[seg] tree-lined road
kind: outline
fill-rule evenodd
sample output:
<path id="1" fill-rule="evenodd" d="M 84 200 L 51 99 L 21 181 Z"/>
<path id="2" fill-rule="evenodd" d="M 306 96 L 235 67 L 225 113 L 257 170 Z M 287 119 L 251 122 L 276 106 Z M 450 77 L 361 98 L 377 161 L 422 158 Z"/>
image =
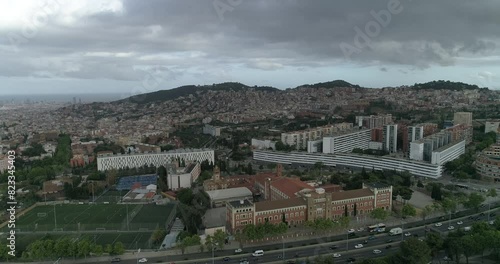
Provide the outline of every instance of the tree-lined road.
<path id="1" fill-rule="evenodd" d="M 215 263 L 240 263 L 240 260 L 245 259 L 252 263 L 282 263 L 289 260 L 295 261 L 300 260 L 304 260 L 307 256 L 311 259 L 316 256 L 321 255 L 338 253 L 342 256 L 338 258 L 339 262 L 344 262 L 349 258 L 361 259 L 384 256 L 385 254 L 397 251 L 401 241 L 415 236 L 421 239 L 425 239 L 426 232 L 439 232 L 444 233 L 449 232 L 449 226 L 454 226 L 454 230 L 469 226 L 478 221 L 488 221 L 488 205 L 481 208 L 482 213 L 476 213 L 470 210 L 457 213 L 456 217 L 452 216 L 451 220 L 447 217 L 438 217 L 422 221 L 412 223 L 404 224 L 403 234 L 402 235 L 390 236 L 386 233 L 376 234 L 375 239 L 369 240 L 368 237 L 373 234 L 366 231 L 356 233 L 356 237 L 347 239 L 347 234 L 341 236 L 337 235 L 326 238 L 311 239 L 306 241 L 297 241 L 284 244 L 284 252 L 285 256 L 284 261 L 279 258 L 283 253 L 283 244 L 279 244 L 260 246 L 254 246 L 245 248 L 243 253 L 239 254 L 234 254 L 234 250 L 215 251 Z M 202 253 L 156 257 L 148 258 L 148 263 L 169 263 L 173 262 L 178 263 L 212 263 L 212 256 L 211 252 Z M 265 251 L 264 256 L 258 257 L 252 257 L 252 252 L 261 249 Z M 360 249 L 355 249 L 355 245 L 365 242 L 365 240 L 369 241 Z M 135 259 L 133 260 L 123 260 L 122 263 L 131 264 L 136 263 Z M 498 213 L 499 208 L 493 208 L 490 212 Z M 374 249 L 381 250 L 380 254 L 373 254 Z M 391 249 L 386 249 L 386 245 L 391 245 Z M 228 261 L 223 260 L 224 257 L 230 257 Z M 458 221 L 462 221 L 462 224 L 457 224 Z M 332 246 L 336 246 L 336 249 L 331 249 Z M 442 224 L 436 227 L 436 223 Z M 409 236 L 403 235 L 408 232 Z M 386 228 L 387 232 L 391 228 Z M 405 227 L 407 224 L 410 228 Z"/>

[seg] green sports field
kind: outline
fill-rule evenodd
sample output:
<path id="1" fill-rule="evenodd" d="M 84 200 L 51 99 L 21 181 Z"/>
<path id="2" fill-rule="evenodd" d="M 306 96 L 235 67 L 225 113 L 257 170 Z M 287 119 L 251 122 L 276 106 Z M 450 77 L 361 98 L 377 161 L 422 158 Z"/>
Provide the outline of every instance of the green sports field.
<path id="1" fill-rule="evenodd" d="M 44 205 L 36 207 L 24 215 L 19 217 L 16 224 L 16 228 L 22 231 L 53 231 L 54 229 L 66 231 L 76 231 L 109 229 L 120 230 L 127 217 L 127 206 L 114 204 L 60 204 L 58 205 Z M 128 205 L 128 211 L 131 212 L 139 205 Z"/>

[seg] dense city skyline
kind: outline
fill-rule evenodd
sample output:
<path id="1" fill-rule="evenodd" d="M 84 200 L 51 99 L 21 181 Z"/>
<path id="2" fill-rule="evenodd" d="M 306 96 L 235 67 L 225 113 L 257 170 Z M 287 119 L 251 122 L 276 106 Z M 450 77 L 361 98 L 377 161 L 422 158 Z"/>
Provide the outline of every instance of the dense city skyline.
<path id="1" fill-rule="evenodd" d="M 365 87 L 378 87 L 407 85 L 435 80 L 459 81 L 493 89 L 500 89 L 498 73 L 500 69 L 496 13 L 500 3 L 488 0 L 477 6 L 467 1 L 445 1 L 433 2 L 393 0 L 337 3 L 326 1 L 311 3 L 291 1 L 150 1 L 146 4 L 133 1 L 88 1 L 84 3 L 60 0 L 42 1 L 0 2 L 0 34 L 3 40 L 0 45 L 0 56 L 3 62 L 0 70 L 1 94 L 122 93 L 134 94 L 173 88 L 189 84 L 200 85 L 233 81 L 253 85 L 269 85 L 282 89 L 308 83 L 314 83 L 340 79 Z"/>

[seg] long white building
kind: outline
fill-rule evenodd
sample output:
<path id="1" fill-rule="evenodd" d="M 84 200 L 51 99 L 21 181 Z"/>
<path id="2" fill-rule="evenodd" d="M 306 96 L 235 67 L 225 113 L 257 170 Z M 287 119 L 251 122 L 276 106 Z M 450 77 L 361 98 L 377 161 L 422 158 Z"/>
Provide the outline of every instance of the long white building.
<path id="1" fill-rule="evenodd" d="M 407 171 L 416 176 L 426 177 L 435 179 L 441 177 L 444 169 L 441 165 L 434 164 L 405 159 L 400 159 L 389 157 L 385 157 L 354 154 L 327 154 L 315 153 L 293 152 L 287 153 L 283 152 L 265 151 L 254 151 L 254 160 L 266 162 L 286 164 L 307 164 L 312 165 L 318 162 L 322 162 L 324 165 L 334 167 L 366 168 L 367 169 L 384 170 Z"/>
<path id="2" fill-rule="evenodd" d="M 296 146 L 296 149 L 306 149 L 308 146 L 308 141 L 319 140 L 323 137 L 341 131 L 349 130 L 353 128 L 353 123 L 339 123 L 337 124 L 333 124 L 319 127 L 311 128 L 305 130 L 289 132 L 281 134 L 281 140 L 284 144 L 292 146 Z"/>
<path id="3" fill-rule="evenodd" d="M 184 159 L 187 164 L 190 161 L 202 162 L 206 160 L 210 162 L 215 162 L 214 150 L 208 149 L 179 149 L 170 151 L 158 153 L 138 154 L 122 155 L 124 154 L 110 155 L 112 154 L 99 155 L 97 158 L 98 171 L 105 171 L 113 169 L 138 168 L 146 165 L 148 166 L 152 165 L 157 167 L 171 163 L 178 159 Z"/>
<path id="4" fill-rule="evenodd" d="M 358 148 L 365 150 L 369 148 L 369 143 L 371 140 L 371 132 L 369 128 L 364 130 L 355 130 L 342 133 L 329 137 L 323 137 L 323 153 L 327 154 L 342 153 L 351 153 L 353 149 Z"/>
<path id="5" fill-rule="evenodd" d="M 432 164 L 443 165 L 447 162 L 450 161 L 454 160 L 460 157 L 460 155 L 464 154 L 465 152 L 466 140 L 461 141 L 449 144 L 438 149 L 432 152 L 432 156 L 431 161 Z"/>

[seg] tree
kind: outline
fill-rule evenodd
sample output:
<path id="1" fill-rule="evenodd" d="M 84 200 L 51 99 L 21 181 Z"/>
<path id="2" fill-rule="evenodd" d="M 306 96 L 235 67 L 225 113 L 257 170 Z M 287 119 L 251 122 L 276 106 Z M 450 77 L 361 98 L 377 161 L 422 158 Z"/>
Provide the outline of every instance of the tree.
<path id="1" fill-rule="evenodd" d="M 452 213 L 453 213 L 456 211 L 457 207 L 457 203 L 456 201 L 449 198 L 446 198 L 441 201 L 441 208 L 445 214 Z"/>
<path id="2" fill-rule="evenodd" d="M 424 242 L 412 237 L 408 239 L 401 243 L 401 256 L 400 254 L 401 261 L 398 263 L 410 263 L 421 264 L 419 263 L 425 264 L 429 262 L 431 254 L 431 250 L 428 245 Z"/>
<path id="3" fill-rule="evenodd" d="M 154 245 L 158 245 L 163 242 L 164 237 L 168 234 L 166 232 L 163 228 L 157 228 L 153 233 L 151 239 L 152 240 Z"/>
<path id="4" fill-rule="evenodd" d="M 184 189 L 180 189 L 177 194 L 177 199 L 182 203 L 187 205 L 191 205 L 191 203 L 193 199 L 193 194 L 191 189 L 183 188 Z"/>
<path id="5" fill-rule="evenodd" d="M 350 222 L 350 217 L 346 216 L 344 216 L 339 219 L 339 223 L 342 228 L 347 228 L 349 226 Z"/>
<path id="6" fill-rule="evenodd" d="M 468 198 L 464 203 L 465 208 L 474 209 L 476 213 L 479 212 L 479 209 L 481 205 L 485 200 L 485 198 L 483 195 L 473 192 L 475 193 L 471 193 Z"/>
<path id="7" fill-rule="evenodd" d="M 432 206 L 430 205 L 426 205 L 422 210 L 420 214 L 422 218 L 423 221 L 425 221 L 427 217 L 431 214 L 432 214 L 433 210 L 434 210 Z"/>
<path id="8" fill-rule="evenodd" d="M 405 204 L 402 209 L 402 217 L 405 218 L 409 216 L 412 216 L 410 217 L 416 216 L 416 208 L 409 204 Z"/>
<path id="9" fill-rule="evenodd" d="M 460 240 L 461 245 L 462 243 L 463 253 L 466 258 L 466 263 L 468 264 L 469 262 L 469 257 L 473 255 L 474 254 L 479 253 L 481 248 L 479 244 L 473 237 L 469 236 L 463 236 Z"/>
<path id="10" fill-rule="evenodd" d="M 226 234 L 226 233 L 219 229 L 214 233 L 213 240 L 213 242 L 217 245 L 218 249 L 222 250 L 224 247 L 227 235 Z"/>
<path id="11" fill-rule="evenodd" d="M 389 214 L 390 213 L 382 208 L 375 208 L 370 214 L 371 217 L 375 219 L 384 220 L 388 218 Z"/>
<path id="12" fill-rule="evenodd" d="M 442 200 L 442 196 L 441 187 L 440 185 L 434 184 L 432 187 L 431 198 L 437 201 L 441 201 Z"/>
<path id="13" fill-rule="evenodd" d="M 124 246 L 122 242 L 116 242 L 113 247 L 113 254 L 118 255 L 124 254 L 125 250 Z"/>
<path id="14" fill-rule="evenodd" d="M 434 256 L 435 258 L 441 249 L 442 249 L 444 241 L 443 240 L 439 233 L 433 232 L 429 232 L 431 233 L 427 234 L 425 241 L 431 250 L 433 258 Z"/>
<path id="15" fill-rule="evenodd" d="M 421 180 L 418 180 L 417 185 L 417 187 L 422 188 L 424 188 L 424 186 Z"/>
<path id="16" fill-rule="evenodd" d="M 402 198 L 403 200 L 408 201 L 411 199 L 413 193 L 413 189 L 412 191 L 411 189 L 407 187 L 404 187 L 400 189 L 399 194 Z"/>

